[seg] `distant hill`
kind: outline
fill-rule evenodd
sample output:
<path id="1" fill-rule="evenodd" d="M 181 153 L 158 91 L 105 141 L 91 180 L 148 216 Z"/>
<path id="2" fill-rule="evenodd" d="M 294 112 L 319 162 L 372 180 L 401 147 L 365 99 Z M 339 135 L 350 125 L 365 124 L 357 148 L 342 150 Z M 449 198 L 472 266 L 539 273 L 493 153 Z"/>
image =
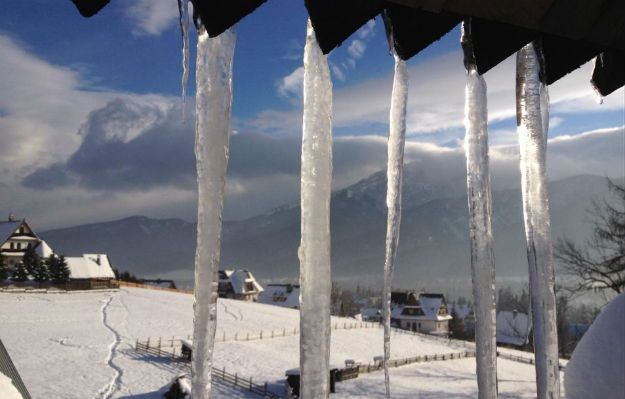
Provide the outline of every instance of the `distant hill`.
<path id="1" fill-rule="evenodd" d="M 464 180 L 426 181 L 414 168 L 408 167 L 405 174 L 401 236 L 396 272 L 396 285 L 413 287 L 424 281 L 468 278 L 470 274 L 466 189 Z M 69 255 L 90 251 L 108 253 L 115 266 L 141 276 L 162 277 L 191 281 L 195 249 L 195 224 L 176 219 L 155 220 L 140 215 L 120 220 L 47 231 L 40 234 L 54 249 Z M 366 283 L 380 280 L 383 265 L 386 215 L 385 202 L 386 176 L 381 171 L 345 189 L 335 192 L 332 199 L 332 251 L 333 273 L 338 280 Z M 299 265 L 297 255 L 299 241 L 300 205 L 287 205 L 247 220 L 224 223 L 222 264 L 227 267 L 248 268 L 260 279 L 274 279 L 297 278 Z M 580 175 L 549 183 L 553 237 L 565 236 L 581 242 L 591 234 L 592 224 L 587 211 L 594 200 L 606 197 L 608 190 L 605 177 Z M 493 192 L 495 251 L 498 277 L 513 278 L 525 275 L 527 271 L 520 190 L 510 189 Z"/>

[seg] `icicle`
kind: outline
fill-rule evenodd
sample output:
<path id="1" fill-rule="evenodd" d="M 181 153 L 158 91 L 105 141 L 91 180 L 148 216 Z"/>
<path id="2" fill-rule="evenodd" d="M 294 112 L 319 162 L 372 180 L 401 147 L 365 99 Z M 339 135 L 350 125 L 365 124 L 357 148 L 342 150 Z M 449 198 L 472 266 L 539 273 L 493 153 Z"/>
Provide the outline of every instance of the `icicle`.
<path id="1" fill-rule="evenodd" d="M 332 162 L 332 85 L 326 56 L 322 52 L 316 40 L 315 34 L 309 19 L 304 57 L 304 94 L 303 129 L 301 165 L 301 242 L 299 250 L 300 268 L 300 364 L 301 370 L 300 397 L 304 399 L 328 398 L 329 393 L 330 314 L 331 271 L 330 260 L 330 205 Z"/>
<path id="2" fill-rule="evenodd" d="M 179 22 L 181 30 L 182 40 L 182 66 L 183 68 L 181 81 L 183 122 L 185 120 L 186 98 L 187 83 L 189 72 L 189 35 L 188 33 L 189 25 L 188 4 L 189 0 L 178 0 L 179 16 Z"/>
<path id="3" fill-rule="evenodd" d="M 386 203 L 388 211 L 387 216 L 386 248 L 384 270 L 384 365 L 386 397 L 390 399 L 390 383 L 388 365 L 390 357 L 390 328 L 391 296 L 393 273 L 399 239 L 401 216 L 401 195 L 406 125 L 406 112 L 408 89 L 408 75 L 405 61 L 394 54 L 395 62 L 395 72 L 392 92 L 389 129 L 387 175 L 387 190 Z"/>
<path id="4" fill-rule="evenodd" d="M 554 291 L 555 278 L 554 273 L 546 173 L 546 158 L 548 115 L 548 104 L 547 87 L 542 81 L 541 52 L 539 43 L 535 42 L 527 45 L 517 53 L 517 120 L 520 151 L 520 164 L 522 180 L 523 206 L 529 270 L 537 383 L 537 398 L 542 399 L 556 399 L 560 397 L 557 332 L 556 325 L 556 303 Z"/>
<path id="5" fill-rule="evenodd" d="M 231 125 L 232 77 L 232 62 L 236 37 L 231 29 L 211 39 L 202 27 L 198 33 L 196 76 L 196 139 L 195 148 L 198 188 L 198 217 L 195 267 L 193 356 L 192 365 L 192 390 L 194 399 L 206 399 L 210 397 L 211 383 L 211 372 L 216 321 L 217 290 L 222 222 L 222 214 L 226 172 L 227 168 Z"/>
<path id="6" fill-rule="evenodd" d="M 492 217 L 492 197 L 489 168 L 487 117 L 487 94 L 486 83 L 483 77 L 479 75 L 475 67 L 470 67 L 468 72 L 465 99 L 465 147 L 467 167 L 467 192 L 469 212 L 469 227 L 471 247 L 471 266 L 476 324 L 475 334 L 478 389 L 480 399 L 497 398 L 496 318 L 495 299 L 495 266 L 493 250 Z"/>
<path id="7" fill-rule="evenodd" d="M 471 32 L 471 18 L 463 21 L 461 41 L 464 52 L 464 63 L 467 70 L 467 83 L 465 93 L 465 150 L 467 166 L 467 194 L 469 213 L 469 232 L 471 247 L 471 260 L 472 288 L 475 305 L 476 326 L 475 330 L 478 395 L 480 399 L 497 398 L 496 318 L 495 299 L 495 267 L 493 249 L 492 218 L 492 194 L 489 174 L 487 90 L 485 80 L 477 71 Z"/>

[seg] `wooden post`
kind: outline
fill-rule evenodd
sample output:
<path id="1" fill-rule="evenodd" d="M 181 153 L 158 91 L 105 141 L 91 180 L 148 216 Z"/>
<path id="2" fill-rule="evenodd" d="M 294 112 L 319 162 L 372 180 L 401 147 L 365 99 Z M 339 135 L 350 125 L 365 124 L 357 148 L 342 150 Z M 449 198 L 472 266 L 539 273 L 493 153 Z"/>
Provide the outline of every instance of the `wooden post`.
<path id="1" fill-rule="evenodd" d="M 246 336 L 246 341 L 249 341 L 249 331 Z"/>
<path id="2" fill-rule="evenodd" d="M 238 386 L 238 373 L 235 373 L 235 381 L 234 385 L 237 386 Z"/>
<path id="3" fill-rule="evenodd" d="M 263 338 L 263 332 L 261 329 L 260 334 L 260 340 L 264 339 Z"/>
<path id="4" fill-rule="evenodd" d="M 266 396 L 267 392 L 267 387 L 268 385 L 266 381 L 264 384 L 264 393 Z"/>
<path id="5" fill-rule="evenodd" d="M 238 332 L 235 332 L 234 339 L 234 341 L 237 341 L 238 336 Z"/>
<path id="6" fill-rule="evenodd" d="M 252 382 L 253 378 L 251 377 L 250 376 L 249 385 L 249 390 L 252 391 L 252 384 L 253 384 Z"/>

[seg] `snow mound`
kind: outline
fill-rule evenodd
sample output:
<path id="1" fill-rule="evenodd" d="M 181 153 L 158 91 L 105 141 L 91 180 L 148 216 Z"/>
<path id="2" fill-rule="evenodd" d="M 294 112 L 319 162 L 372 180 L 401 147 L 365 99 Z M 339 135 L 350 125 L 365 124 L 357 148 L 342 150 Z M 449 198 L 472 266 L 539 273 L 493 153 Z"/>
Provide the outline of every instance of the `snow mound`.
<path id="1" fill-rule="evenodd" d="M 578 344 L 566 368 L 565 381 L 565 386 L 568 399 L 590 399 L 594 398 L 609 399 L 620 399 L 625 398 L 625 294 L 620 294 L 605 307 Z"/>

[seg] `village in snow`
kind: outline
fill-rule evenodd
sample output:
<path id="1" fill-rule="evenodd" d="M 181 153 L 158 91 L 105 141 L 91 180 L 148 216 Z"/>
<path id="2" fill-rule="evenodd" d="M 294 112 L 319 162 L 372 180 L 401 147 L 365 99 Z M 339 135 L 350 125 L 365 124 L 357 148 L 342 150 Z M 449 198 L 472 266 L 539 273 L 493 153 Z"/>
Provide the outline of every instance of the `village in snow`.
<path id="1" fill-rule="evenodd" d="M 10 1 L 0 19 L 0 210 L 0 303 L 0 399 L 421 398 L 624 399 L 625 385 L 625 8 L 615 0 L 598 0 L 572 5 L 563 0 L 503 2 L 492 0 L 427 1 L 423 0 L 233 0 L 225 3 L 205 0 L 67 0 L 53 4 Z"/>

